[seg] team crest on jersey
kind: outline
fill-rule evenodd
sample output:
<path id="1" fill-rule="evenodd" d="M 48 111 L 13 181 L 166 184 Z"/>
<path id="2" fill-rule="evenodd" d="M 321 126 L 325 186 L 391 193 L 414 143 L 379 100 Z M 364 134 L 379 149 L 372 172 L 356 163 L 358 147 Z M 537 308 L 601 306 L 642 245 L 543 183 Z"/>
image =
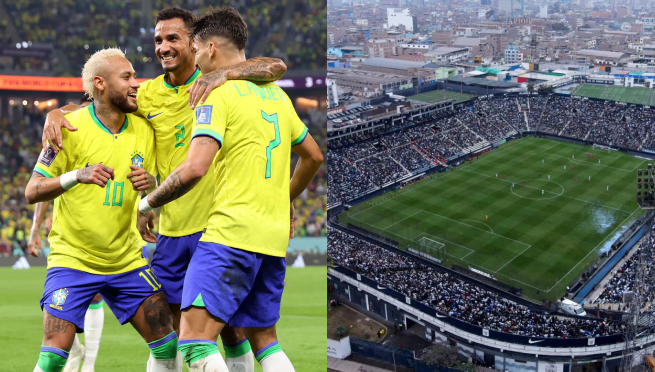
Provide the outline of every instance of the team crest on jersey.
<path id="1" fill-rule="evenodd" d="M 69 293 L 68 288 L 63 288 L 65 289 L 60 289 L 54 292 L 53 294 L 51 307 L 57 309 L 62 310 L 61 305 L 63 305 L 65 302 Z"/>
<path id="2" fill-rule="evenodd" d="M 207 105 L 203 105 L 196 108 L 196 124 L 205 124 L 207 125 L 211 123 L 212 106 Z"/>
<path id="3" fill-rule="evenodd" d="M 137 167 L 139 168 L 143 168 L 144 157 L 142 153 L 138 151 L 137 151 L 133 153 L 132 153 L 131 157 L 132 163 L 132 165 Z"/>
<path id="4" fill-rule="evenodd" d="M 38 162 L 43 164 L 49 167 L 52 163 L 58 154 L 54 152 L 54 151 L 50 145 L 48 145 L 45 151 L 44 150 L 38 160 Z"/>

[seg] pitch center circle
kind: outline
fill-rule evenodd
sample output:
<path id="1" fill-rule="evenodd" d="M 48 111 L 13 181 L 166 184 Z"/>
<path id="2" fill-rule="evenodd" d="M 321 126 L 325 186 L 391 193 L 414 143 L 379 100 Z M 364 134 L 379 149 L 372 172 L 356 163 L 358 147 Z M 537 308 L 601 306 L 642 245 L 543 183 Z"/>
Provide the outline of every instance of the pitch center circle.
<path id="1" fill-rule="evenodd" d="M 528 179 L 519 181 L 514 183 L 514 187 L 510 187 L 510 191 L 516 196 L 522 198 L 533 200 L 545 200 L 552 199 L 556 198 L 560 196 L 564 193 L 564 187 L 560 184 L 556 182 L 550 180 L 538 179 Z M 546 194 L 535 197 L 526 196 L 518 194 L 514 191 L 514 188 L 520 188 L 522 184 L 526 184 L 530 181 L 538 181 L 544 183 L 552 183 L 558 186 L 560 190 L 558 194 L 552 191 L 546 191 Z M 546 190 L 544 189 L 535 187 L 530 185 L 526 185 L 526 188 L 537 190 Z"/>

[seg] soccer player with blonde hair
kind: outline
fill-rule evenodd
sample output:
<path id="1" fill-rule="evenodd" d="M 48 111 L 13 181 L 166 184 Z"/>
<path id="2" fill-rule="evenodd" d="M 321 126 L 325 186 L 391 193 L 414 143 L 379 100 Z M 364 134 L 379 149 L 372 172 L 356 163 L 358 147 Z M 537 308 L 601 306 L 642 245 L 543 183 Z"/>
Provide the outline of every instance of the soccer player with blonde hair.
<path id="1" fill-rule="evenodd" d="M 43 313 L 44 333 L 40 355 L 34 372 L 61 372 L 66 362 L 76 333 L 84 330 L 84 316 L 95 295 L 99 292 L 121 324 L 130 322 L 148 344 L 155 362 L 151 372 L 176 371 L 177 339 L 167 301 L 156 276 L 143 257 L 138 239 L 131 227 L 138 191 L 126 185 L 137 169 L 142 177 L 152 180 L 157 173 L 153 130 L 141 119 L 131 114 L 137 110 L 136 93 L 140 86 L 132 66 L 120 50 L 111 48 L 98 51 L 90 57 L 83 69 L 83 84 L 94 103 L 85 108 L 67 115 L 66 119 L 79 130 L 72 132 L 64 132 L 62 142 L 69 151 L 56 153 L 50 146 L 41 153 L 25 191 L 27 202 L 32 203 L 54 200 L 53 225 L 49 238 L 51 250 L 43 295 L 40 302 Z"/>

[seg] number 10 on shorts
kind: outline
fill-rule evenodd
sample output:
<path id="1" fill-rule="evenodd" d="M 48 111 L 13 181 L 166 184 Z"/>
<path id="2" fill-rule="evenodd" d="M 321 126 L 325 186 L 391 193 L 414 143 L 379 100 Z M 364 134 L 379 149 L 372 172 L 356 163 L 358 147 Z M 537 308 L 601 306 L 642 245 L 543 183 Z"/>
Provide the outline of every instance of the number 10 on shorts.
<path id="1" fill-rule="evenodd" d="M 161 289 L 161 284 L 157 283 L 156 275 L 153 273 L 151 268 L 149 268 L 139 273 L 139 276 L 143 277 L 153 289 L 153 291 L 157 291 L 157 290 Z"/>

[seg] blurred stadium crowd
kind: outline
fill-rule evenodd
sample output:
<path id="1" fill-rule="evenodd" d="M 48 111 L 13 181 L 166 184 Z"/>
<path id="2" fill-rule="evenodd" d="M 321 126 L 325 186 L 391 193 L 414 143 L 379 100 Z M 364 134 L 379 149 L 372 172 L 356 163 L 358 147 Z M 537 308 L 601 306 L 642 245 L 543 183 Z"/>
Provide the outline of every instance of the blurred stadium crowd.
<path id="1" fill-rule="evenodd" d="M 63 76 L 78 76 L 87 58 L 94 52 L 104 47 L 117 46 L 126 51 L 126 55 L 141 77 L 154 77 L 164 72 L 157 63 L 150 63 L 154 56 L 154 20 L 158 11 L 169 6 L 178 6 L 202 16 L 209 5 L 215 7 L 230 4 L 240 10 L 249 30 L 249 40 L 246 46 L 246 57 L 261 56 L 276 57 L 284 60 L 290 71 L 304 70 L 326 71 L 326 50 L 315 46 L 326 45 L 326 2 L 318 0 L 282 0 L 274 2 L 255 1 L 199 0 L 17 0 L 4 2 L 6 13 L 0 11 L 0 44 L 7 47 L 47 49 L 51 54 L 50 58 L 21 57 L 12 59 L 11 68 L 29 73 Z"/>
<path id="2" fill-rule="evenodd" d="M 553 95 L 528 97 L 499 97 L 489 100 L 477 100 L 474 107 L 439 113 L 420 121 L 406 121 L 402 127 L 386 128 L 373 134 L 361 135 L 354 139 L 330 141 L 327 157 L 331 171 L 328 177 L 328 204 L 348 201 L 378 189 L 387 183 L 392 182 L 429 167 L 445 163 L 448 158 L 464 155 L 476 146 L 502 140 L 519 132 L 535 130 L 597 143 L 637 150 L 655 151 L 655 136 L 649 136 L 648 132 L 655 120 L 655 110 L 621 105 L 612 102 L 594 101 Z"/>
<path id="3" fill-rule="evenodd" d="M 5 117 L 0 117 L 0 257 L 11 255 L 17 256 L 24 255 L 29 237 L 34 209 L 34 205 L 27 205 L 24 194 L 24 188 L 31 176 L 32 170 L 41 150 L 41 135 L 46 113 L 33 108 L 25 111 L 25 115 L 12 121 Z M 327 168 L 325 164 L 308 188 L 295 200 L 296 220 L 296 237 L 310 237 L 325 236 L 327 217 L 325 213 L 327 186 Z M 310 112 L 298 110 L 299 116 L 308 127 L 310 132 L 323 151 L 326 151 L 325 112 L 313 110 Z M 42 239 L 45 243 L 45 228 L 40 230 Z M 296 159 L 295 154 L 291 164 L 295 166 Z"/>

